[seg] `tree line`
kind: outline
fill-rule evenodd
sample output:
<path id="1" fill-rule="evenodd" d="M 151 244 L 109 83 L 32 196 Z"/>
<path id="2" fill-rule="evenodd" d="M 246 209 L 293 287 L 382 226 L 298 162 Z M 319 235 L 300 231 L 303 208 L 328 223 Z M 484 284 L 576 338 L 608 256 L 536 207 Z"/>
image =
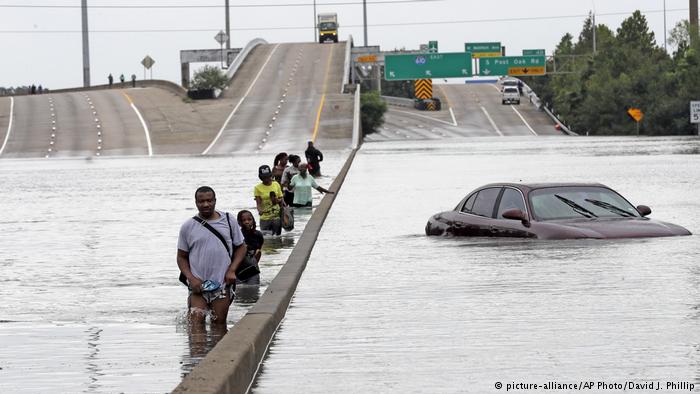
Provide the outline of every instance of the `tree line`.
<path id="1" fill-rule="evenodd" d="M 694 134 L 697 127 L 689 122 L 689 101 L 700 100 L 700 45 L 697 30 L 686 21 L 679 22 L 672 30 L 668 41 L 675 50 L 670 54 L 656 43 L 654 33 L 650 31 L 646 19 L 638 10 L 629 16 L 615 32 L 603 24 L 594 25 L 591 17 L 587 18 L 576 42 L 571 34 L 564 34 L 554 52 L 554 59 L 548 61 L 548 71 L 553 67 L 552 61 L 565 66 L 566 73 L 549 74 L 543 77 L 522 78 L 538 95 L 547 106 L 560 116 L 561 120 L 579 134 L 616 135 L 637 134 L 636 123 L 626 112 L 631 108 L 638 108 L 645 114 L 639 126 L 640 134 L 655 135 L 671 135 Z M 596 52 L 593 53 L 594 27 Z"/>

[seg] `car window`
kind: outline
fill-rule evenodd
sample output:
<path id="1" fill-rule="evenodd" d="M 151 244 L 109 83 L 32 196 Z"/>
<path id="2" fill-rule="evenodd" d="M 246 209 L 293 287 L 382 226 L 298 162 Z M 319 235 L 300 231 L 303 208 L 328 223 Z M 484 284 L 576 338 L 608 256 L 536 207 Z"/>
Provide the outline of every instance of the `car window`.
<path id="1" fill-rule="evenodd" d="M 510 87 L 506 87 L 508 88 L 505 88 L 504 92 L 509 93 L 518 93 L 518 89 L 516 88 Z"/>
<path id="2" fill-rule="evenodd" d="M 501 188 L 487 188 L 479 191 L 477 195 L 472 209 L 472 213 L 478 215 L 488 217 L 492 217 L 495 204 L 497 198 Z"/>
<path id="3" fill-rule="evenodd" d="M 461 212 L 470 213 L 472 209 L 475 200 L 478 193 L 473 193 L 467 200 L 461 210 Z"/>
<path id="4" fill-rule="evenodd" d="M 635 208 L 631 205 L 621 196 L 615 192 L 606 188 L 590 186 L 568 186 L 537 189 L 529 194 L 533 217 L 537 220 L 551 220 L 581 218 L 606 217 L 610 218 L 617 217 L 638 217 L 639 215 Z"/>
<path id="5" fill-rule="evenodd" d="M 497 218 L 502 219 L 502 214 L 507 210 L 516 208 L 522 210 L 520 211 L 526 212 L 525 204 L 521 193 L 517 190 L 509 188 L 505 188 L 502 196 L 500 202 L 498 211 Z"/>

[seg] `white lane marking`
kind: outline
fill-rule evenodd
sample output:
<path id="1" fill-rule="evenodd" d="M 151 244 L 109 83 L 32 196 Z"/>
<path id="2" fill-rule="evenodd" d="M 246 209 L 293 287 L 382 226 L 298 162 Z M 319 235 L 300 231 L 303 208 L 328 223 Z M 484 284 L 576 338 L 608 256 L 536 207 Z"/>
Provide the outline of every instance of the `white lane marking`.
<path id="1" fill-rule="evenodd" d="M 8 142 L 12 127 L 13 118 L 14 98 L 10 96 L 10 107 L 9 122 L 7 131 L 3 145 L 0 148 L 0 154 L 1 156 Z"/>
<path id="2" fill-rule="evenodd" d="M 153 156 L 153 150 L 149 131 L 148 127 L 145 121 L 140 112 L 137 108 L 134 103 L 131 103 L 131 106 L 137 115 L 143 127 L 147 142 L 148 150 L 148 154 L 149 156 Z"/>
<path id="3" fill-rule="evenodd" d="M 424 118 L 438 122 L 453 126 L 453 124 L 449 122 L 434 118 L 425 115 L 413 113 L 412 112 L 397 110 L 392 110 L 392 112 L 402 113 L 415 116 Z"/>
<path id="4" fill-rule="evenodd" d="M 450 113 L 453 121 L 453 125 L 456 126 L 458 126 L 457 121 L 456 121 L 454 113 L 452 108 L 450 106 L 449 111 Z"/>
<path id="5" fill-rule="evenodd" d="M 268 57 L 249 87 L 242 97 L 238 103 L 234 108 L 228 117 L 219 131 L 217 135 L 207 148 L 202 152 L 202 155 L 206 155 L 209 151 L 216 143 L 220 137 L 230 121 L 254 86 L 275 52 L 280 44 L 276 44 Z"/>
<path id="6" fill-rule="evenodd" d="M 512 105 L 511 106 L 511 107 L 516 113 L 528 128 L 535 136 L 539 136 L 538 135 L 532 128 L 525 119 L 516 108 Z"/>
<path id="7" fill-rule="evenodd" d="M 486 107 L 481 106 L 480 107 L 488 119 L 494 129 L 500 136 L 504 136 L 491 117 L 485 108 Z"/>

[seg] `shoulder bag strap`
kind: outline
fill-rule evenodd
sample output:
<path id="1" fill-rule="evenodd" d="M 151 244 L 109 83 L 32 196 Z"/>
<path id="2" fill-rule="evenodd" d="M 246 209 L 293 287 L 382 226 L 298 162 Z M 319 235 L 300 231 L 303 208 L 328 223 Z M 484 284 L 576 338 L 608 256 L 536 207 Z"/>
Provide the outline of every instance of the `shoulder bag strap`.
<path id="1" fill-rule="evenodd" d="M 234 240 L 233 231 L 232 233 L 232 228 L 229 217 L 229 213 L 227 212 L 226 211 L 226 216 L 227 222 L 229 227 L 230 237 L 232 241 L 232 246 L 236 246 L 234 245 L 233 244 Z"/>
<path id="2" fill-rule="evenodd" d="M 231 255 L 231 253 L 227 243 L 223 236 L 215 229 L 210 225 L 207 222 L 207 221 L 197 216 L 193 216 L 193 219 L 201 224 L 216 236 L 223 244 L 227 251 L 227 255 Z M 227 214 L 227 221 L 228 219 L 228 212 Z M 229 223 L 229 228 L 230 226 L 230 221 Z"/>

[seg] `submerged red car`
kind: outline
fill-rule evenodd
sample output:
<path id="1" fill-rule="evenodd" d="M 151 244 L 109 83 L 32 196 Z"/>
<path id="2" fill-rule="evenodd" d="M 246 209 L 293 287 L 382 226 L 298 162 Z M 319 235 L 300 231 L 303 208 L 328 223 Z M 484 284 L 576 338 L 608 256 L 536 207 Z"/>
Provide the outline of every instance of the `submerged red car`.
<path id="1" fill-rule="evenodd" d="M 680 226 L 647 218 L 652 210 L 643 204 L 635 207 L 614 190 L 602 184 L 562 183 L 524 184 L 502 183 L 485 185 L 468 194 L 453 210 L 435 214 L 429 220 L 425 229 L 427 235 L 483 236 L 490 237 L 513 237 L 551 239 L 595 238 L 599 239 L 653 237 L 691 235 L 688 230 Z"/>

